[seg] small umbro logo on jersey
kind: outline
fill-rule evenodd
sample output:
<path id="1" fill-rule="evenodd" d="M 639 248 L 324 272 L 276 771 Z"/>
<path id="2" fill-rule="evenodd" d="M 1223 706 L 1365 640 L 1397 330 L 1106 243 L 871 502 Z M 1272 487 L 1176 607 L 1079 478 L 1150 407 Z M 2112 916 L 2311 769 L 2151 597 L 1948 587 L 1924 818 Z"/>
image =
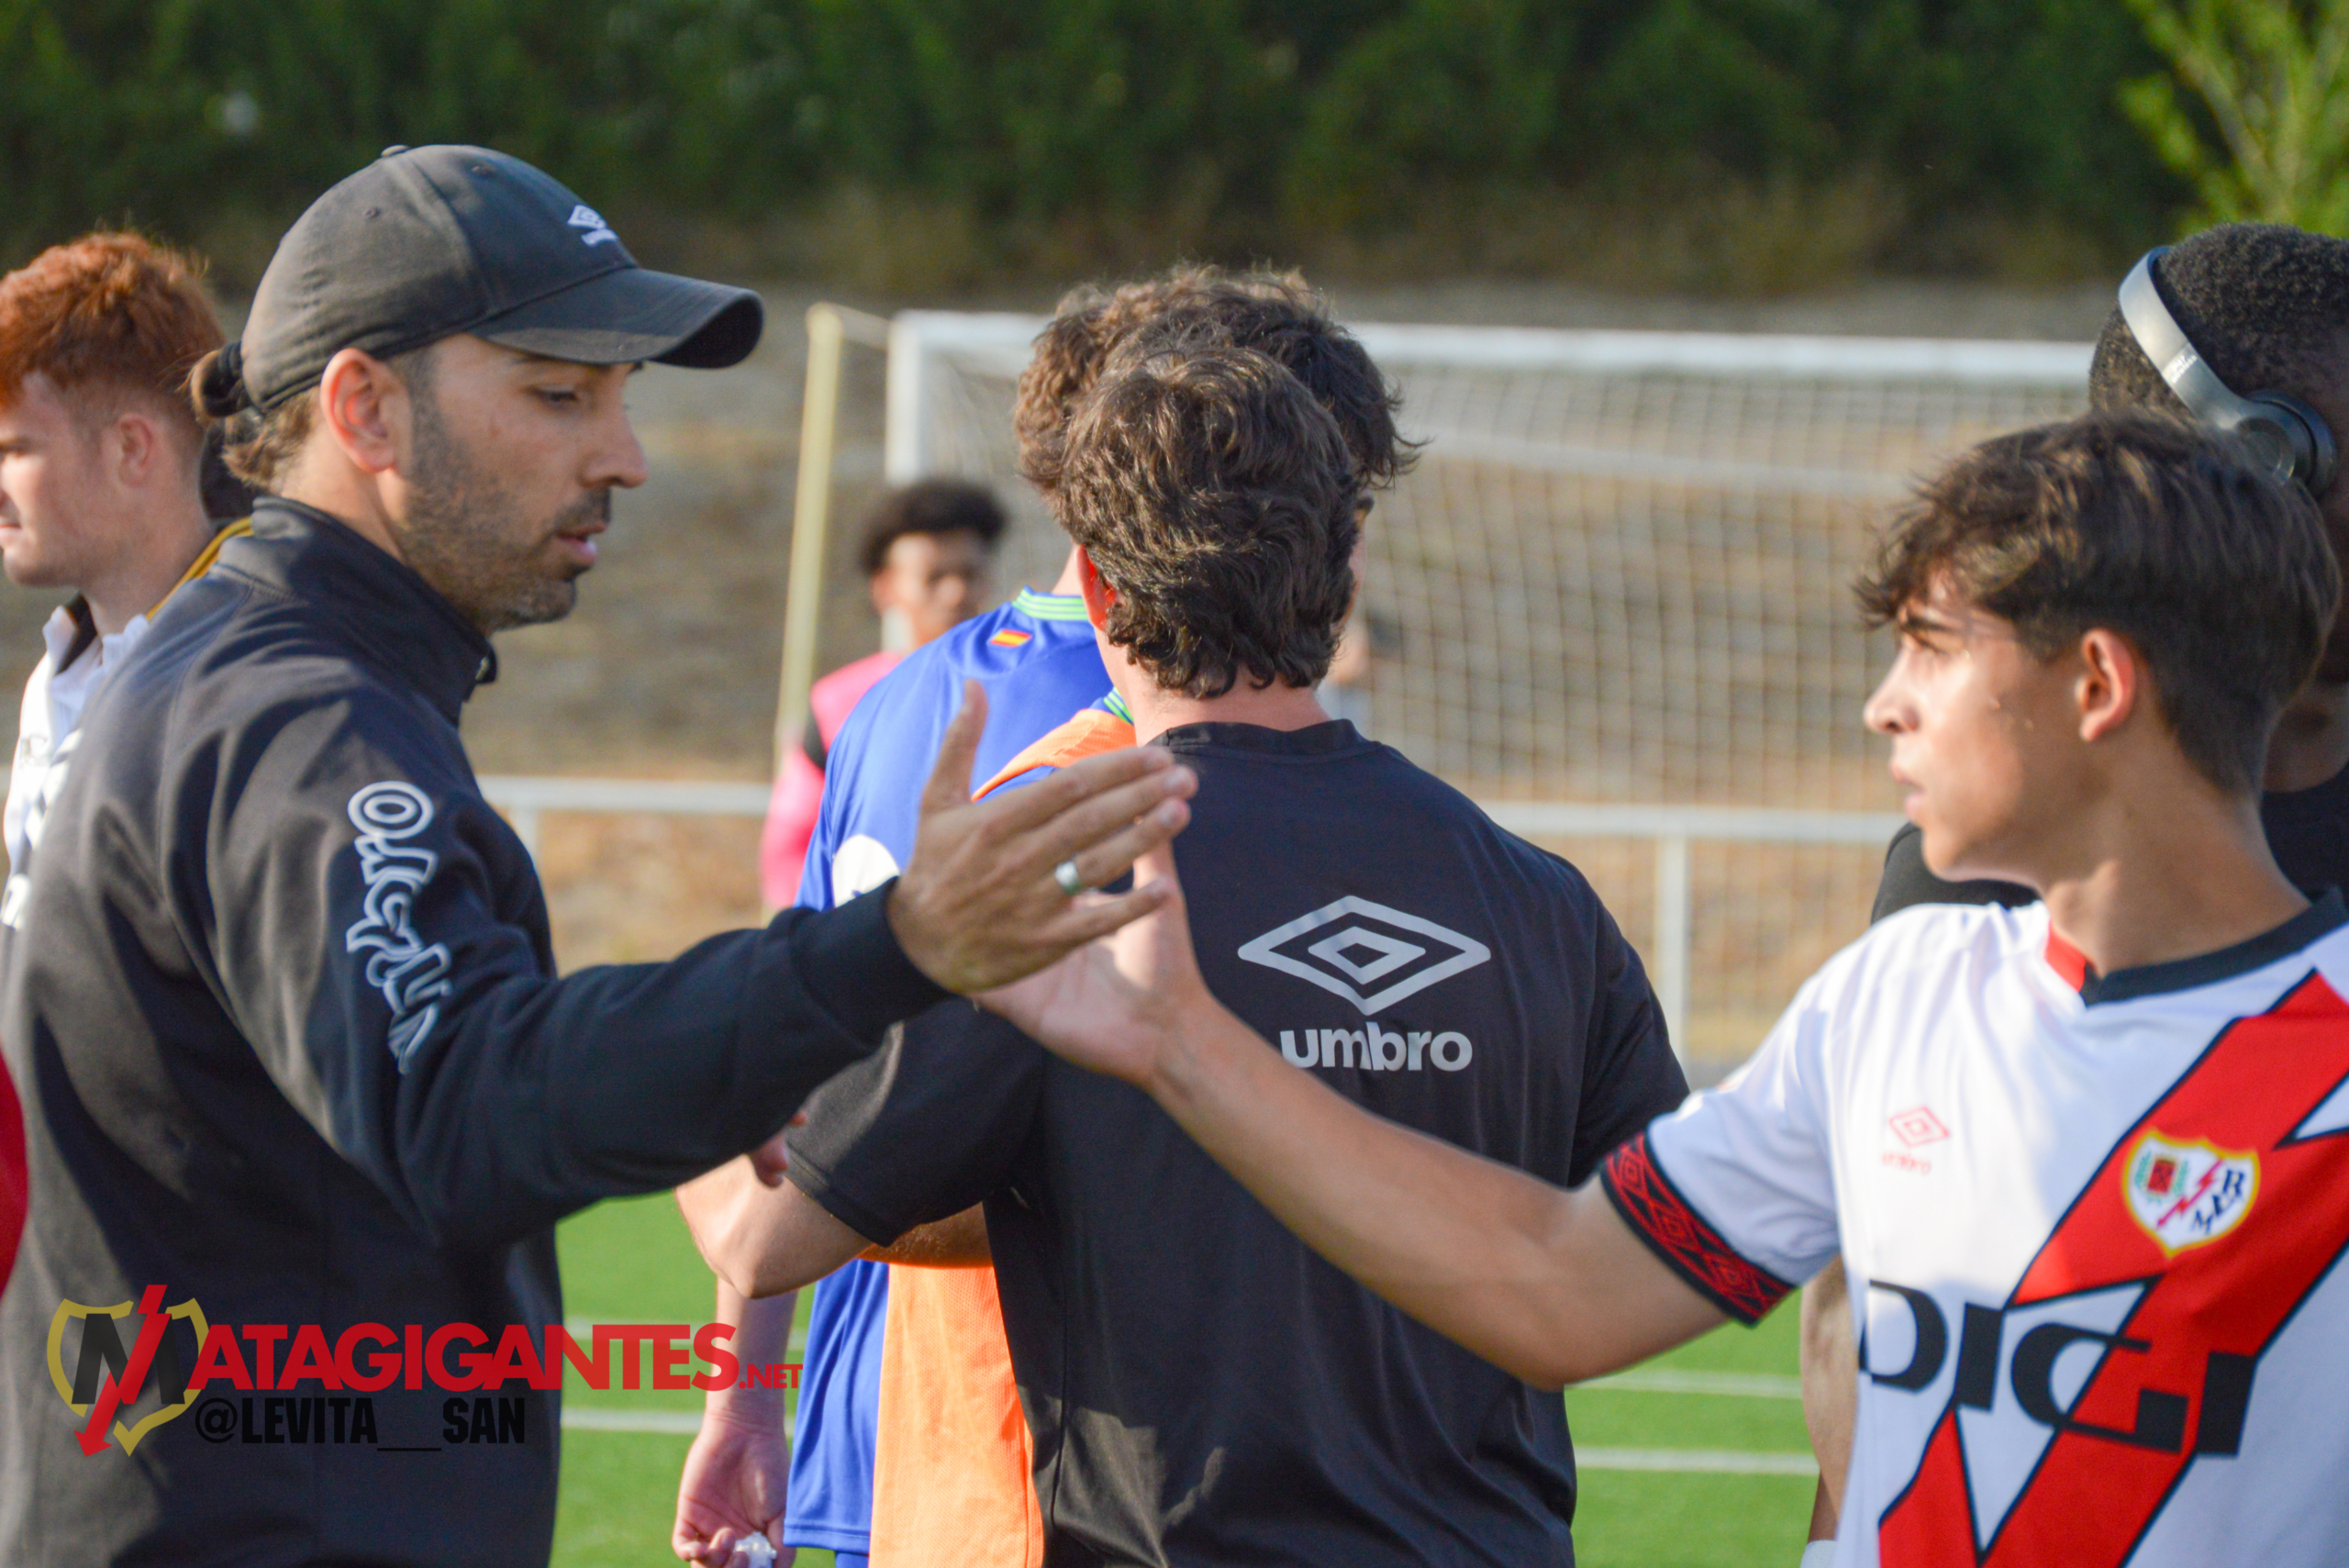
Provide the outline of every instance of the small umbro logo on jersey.
<path id="1" fill-rule="evenodd" d="M 1006 648 L 1018 648 L 1032 640 L 1032 634 L 1008 628 L 997 632 L 988 639 L 989 645 Z"/>
<path id="2" fill-rule="evenodd" d="M 1350 895 L 1260 936 L 1237 950 L 1241 960 L 1288 973 L 1350 1001 L 1366 1017 L 1489 960 L 1490 950 L 1479 941 L 1410 914 Z"/>
<path id="3" fill-rule="evenodd" d="M 1892 1116 L 1887 1122 L 1891 1131 L 1906 1146 L 1914 1149 L 1944 1140 L 1950 1136 L 1949 1130 L 1929 1107 L 1919 1106 Z"/>
<path id="4" fill-rule="evenodd" d="M 583 243 L 591 247 L 605 242 L 618 242 L 618 237 L 603 217 L 593 209 L 584 205 L 575 205 L 567 221 L 570 227 L 583 230 Z"/>
<path id="5" fill-rule="evenodd" d="M 1947 1139 L 1950 1135 L 1949 1129 L 1929 1107 L 1920 1105 L 1895 1114 L 1887 1119 L 1887 1127 L 1896 1140 L 1909 1151 L 1888 1150 L 1881 1153 L 1880 1161 L 1884 1165 L 1921 1174 L 1932 1171 L 1932 1162 L 1911 1152 Z"/>

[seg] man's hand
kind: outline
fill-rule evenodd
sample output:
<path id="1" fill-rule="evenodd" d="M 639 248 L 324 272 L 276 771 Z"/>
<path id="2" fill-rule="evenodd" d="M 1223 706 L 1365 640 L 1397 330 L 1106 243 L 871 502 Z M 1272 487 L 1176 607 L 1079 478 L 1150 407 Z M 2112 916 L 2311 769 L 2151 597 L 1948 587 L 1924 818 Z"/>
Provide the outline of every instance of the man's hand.
<path id="1" fill-rule="evenodd" d="M 753 1568 L 752 1558 L 740 1542 L 762 1534 L 775 1550 L 775 1562 L 788 1566 L 796 1554 L 781 1541 L 790 1458 L 783 1391 L 764 1387 L 742 1388 L 731 1384 L 707 1392 L 702 1426 L 688 1453 L 681 1478 L 672 1546 L 679 1558 L 705 1568 Z M 785 1360 L 787 1352 L 796 1298 L 788 1295 L 753 1303 L 721 1280 L 715 1290 L 713 1322 L 733 1326 L 732 1347 L 744 1362 L 753 1364 Z"/>
<path id="2" fill-rule="evenodd" d="M 755 1532 L 775 1544 L 778 1568 L 792 1563 L 796 1550 L 780 1544 L 790 1461 L 790 1443 L 779 1424 L 763 1421 L 743 1422 L 711 1409 L 690 1449 L 681 1479 L 672 1547 L 680 1559 L 705 1568 L 743 1568 L 749 1554 L 736 1552 L 738 1543 Z"/>
<path id="3" fill-rule="evenodd" d="M 985 696 L 976 682 L 968 682 L 964 707 L 950 726 L 927 787 L 913 855 L 890 895 L 889 923 L 910 961 L 939 985 L 970 995 L 1015 981 L 1163 906 L 1173 890 L 1148 883 L 1121 896 L 1066 894 L 1055 880 L 1055 868 L 1073 861 L 1085 887 L 1096 888 L 1122 875 L 1142 853 L 1165 843 L 1186 824 L 1197 777 L 1160 748 L 1133 748 L 1087 759 L 1030 786 L 979 803 L 969 801 L 969 783 L 985 718 Z"/>
<path id="4" fill-rule="evenodd" d="M 1722 1313 L 1677 1277 L 1623 1223 L 1595 1181 L 1571 1192 L 1375 1116 L 1294 1066 L 1208 993 L 1197 964 L 1168 849 L 1143 855 L 1137 873 L 1168 890 L 1164 906 L 1030 978 L 985 994 L 980 1000 L 1063 1058 L 1143 1087 L 1200 1146 L 1313 1250 L 1403 1311 L 1525 1381 L 1551 1389 L 1613 1371 L 1719 1325 Z"/>
<path id="5" fill-rule="evenodd" d="M 1164 890 L 1163 902 L 1104 941 L 1093 942 L 1034 974 L 976 998 L 1034 1039 L 1076 1064 L 1149 1088 L 1165 1054 L 1176 1046 L 1185 1019 L 1217 1006 L 1198 970 L 1171 849 L 1161 847 L 1141 856 L 1136 866 L 1136 880 Z"/>

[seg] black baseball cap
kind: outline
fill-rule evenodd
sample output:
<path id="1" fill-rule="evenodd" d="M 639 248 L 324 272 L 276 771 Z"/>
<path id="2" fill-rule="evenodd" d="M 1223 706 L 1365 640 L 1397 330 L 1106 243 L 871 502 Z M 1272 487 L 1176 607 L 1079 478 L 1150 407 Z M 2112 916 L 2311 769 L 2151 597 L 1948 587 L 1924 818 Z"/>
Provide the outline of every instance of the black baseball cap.
<path id="1" fill-rule="evenodd" d="M 651 361 L 694 368 L 725 368 L 746 359 L 763 334 L 763 306 L 751 292 L 639 267 L 608 223 L 557 181 L 518 158 L 479 147 L 442 145 L 393 149 L 319 197 L 283 238 L 262 278 L 240 339 L 213 362 L 201 389 L 208 411 L 224 417 L 242 407 L 273 408 L 316 384 L 330 357 L 348 347 L 387 358 L 462 332 L 524 351 L 581 363 L 613 364 Z"/>

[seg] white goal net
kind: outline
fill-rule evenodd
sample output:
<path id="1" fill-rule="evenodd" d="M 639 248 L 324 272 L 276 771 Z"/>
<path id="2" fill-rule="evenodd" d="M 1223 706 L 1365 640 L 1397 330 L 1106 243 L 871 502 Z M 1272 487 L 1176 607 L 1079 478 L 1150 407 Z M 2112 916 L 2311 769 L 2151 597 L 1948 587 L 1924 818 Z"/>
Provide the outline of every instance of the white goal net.
<path id="1" fill-rule="evenodd" d="M 1849 589 L 1877 525 L 1920 472 L 1981 437 L 2076 412 L 2085 405 L 2087 345 L 1357 325 L 1353 330 L 1403 390 L 1403 428 L 1424 444 L 1417 467 L 1372 512 L 1364 598 L 1375 658 L 1364 700 L 1369 731 L 1453 782 L 1582 864 L 1645 952 L 1685 1043 L 1699 1055 L 1742 1056 L 1808 970 L 1865 926 L 1892 792 L 1859 710 L 1889 651 L 1860 627 Z M 894 482 L 942 473 L 992 481 L 1016 518 L 1001 570 L 1007 584 L 1050 583 L 1067 545 L 1014 471 L 1009 414 L 1013 384 L 1041 321 L 1023 317 L 913 312 L 895 319 L 889 357 L 887 472 Z M 1637 808 L 1545 816 L 1529 802 Z"/>

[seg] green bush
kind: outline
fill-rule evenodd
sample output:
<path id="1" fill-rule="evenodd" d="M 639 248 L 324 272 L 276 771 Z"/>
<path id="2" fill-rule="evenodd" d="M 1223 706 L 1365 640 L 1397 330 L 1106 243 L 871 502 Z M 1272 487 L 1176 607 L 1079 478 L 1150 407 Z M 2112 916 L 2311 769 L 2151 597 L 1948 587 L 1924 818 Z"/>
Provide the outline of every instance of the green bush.
<path id="1" fill-rule="evenodd" d="M 2147 77 L 2124 88 L 2123 106 L 2172 167 L 2193 182 L 2203 217 L 2212 221 L 2254 220 L 2290 223 L 2336 234 L 2349 228 L 2349 0 L 2321 0 L 2304 8 L 2268 0 L 2191 0 L 2182 8 L 2167 0 L 2131 0 L 2173 73 Z M 2198 95 L 2202 114 L 2198 117 L 2176 91 L 2180 80 Z"/>
<path id="2" fill-rule="evenodd" d="M 1809 190 L 1881 191 L 1914 260 L 1932 266 L 1954 233 L 1986 213 L 2041 218 L 2094 235 L 2133 236 L 2188 199 L 2189 183 L 2159 159 L 2118 107 L 2119 87 L 2161 68 L 2132 16 L 2104 0 L 0 0 L 0 56 L 11 63 L 0 107 L 0 234 L 14 249 L 114 219 L 197 236 L 238 215 L 280 217 L 389 143 L 459 139 L 493 143 L 546 165 L 601 206 L 741 226 L 846 199 L 959 216 L 974 231 L 1031 237 L 1110 225 L 1241 251 L 1504 211 L 1518 198 L 1635 205 L 1667 188 L 1696 201 L 1717 180 L 1765 206 Z"/>
<path id="3" fill-rule="evenodd" d="M 1426 195 L 1429 185 L 1520 187 L 1546 183 L 1569 161 L 1575 117 L 1568 104 L 1575 18 L 1535 0 L 1415 0 L 1403 14 L 1362 34 L 1336 58 L 1306 99 L 1301 128 L 1287 151 L 1285 174 L 1287 208 L 1308 222 L 1350 227 L 1385 221 Z"/>

